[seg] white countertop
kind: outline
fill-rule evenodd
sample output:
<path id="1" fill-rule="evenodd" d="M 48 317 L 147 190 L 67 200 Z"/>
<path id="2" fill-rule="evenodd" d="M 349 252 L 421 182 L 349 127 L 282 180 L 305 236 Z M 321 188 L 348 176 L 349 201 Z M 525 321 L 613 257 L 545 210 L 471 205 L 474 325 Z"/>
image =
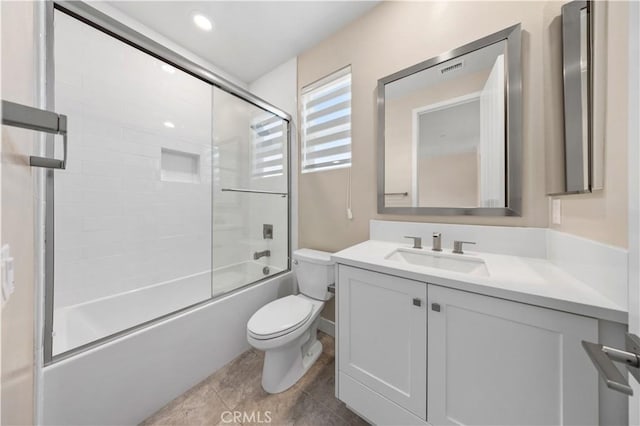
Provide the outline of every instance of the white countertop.
<path id="1" fill-rule="evenodd" d="M 336 263 L 343 264 L 410 279 L 533 305 L 620 323 L 627 323 L 627 308 L 618 305 L 601 294 L 588 285 L 570 275 L 550 261 L 543 259 L 475 252 L 465 248 L 464 252 L 466 256 L 472 256 L 484 260 L 489 273 L 488 277 L 470 275 L 441 269 L 415 265 L 384 259 L 397 248 L 410 248 L 411 245 L 383 241 L 369 240 L 333 254 L 332 258 Z M 429 251 L 431 247 L 426 247 L 422 250 Z"/>

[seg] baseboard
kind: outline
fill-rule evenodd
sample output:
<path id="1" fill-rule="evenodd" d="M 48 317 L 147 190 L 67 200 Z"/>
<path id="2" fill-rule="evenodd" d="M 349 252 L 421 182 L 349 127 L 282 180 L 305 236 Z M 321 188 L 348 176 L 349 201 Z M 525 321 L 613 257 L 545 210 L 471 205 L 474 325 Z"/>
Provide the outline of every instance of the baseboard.
<path id="1" fill-rule="evenodd" d="M 323 317 L 320 317 L 318 325 L 318 329 L 323 332 L 333 337 L 335 337 L 335 322 L 327 319 Z"/>

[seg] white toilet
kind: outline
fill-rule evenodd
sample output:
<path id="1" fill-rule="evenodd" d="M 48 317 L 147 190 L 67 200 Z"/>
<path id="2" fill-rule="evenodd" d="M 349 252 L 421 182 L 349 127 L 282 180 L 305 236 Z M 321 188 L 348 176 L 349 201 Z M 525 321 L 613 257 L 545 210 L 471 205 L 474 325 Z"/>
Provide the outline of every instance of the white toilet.
<path id="1" fill-rule="evenodd" d="M 300 249 L 293 253 L 293 270 L 297 277 L 300 293 L 272 301 L 255 312 L 247 323 L 247 338 L 251 346 L 265 352 L 262 380 L 263 389 L 270 394 L 282 392 L 294 385 L 306 372 L 322 353 L 322 344 L 317 339 L 317 328 L 319 317 L 326 300 L 334 296 L 328 290 L 328 286 L 334 283 L 334 265 L 330 258 L 330 253 L 308 249 Z"/>

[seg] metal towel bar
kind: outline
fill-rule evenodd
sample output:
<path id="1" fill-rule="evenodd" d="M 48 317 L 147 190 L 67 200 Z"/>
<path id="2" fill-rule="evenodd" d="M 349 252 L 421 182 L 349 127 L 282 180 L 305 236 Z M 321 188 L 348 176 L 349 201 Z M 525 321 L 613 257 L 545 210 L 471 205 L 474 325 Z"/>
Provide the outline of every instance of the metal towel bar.
<path id="1" fill-rule="evenodd" d="M 258 194 L 279 195 L 283 197 L 285 197 L 289 195 L 286 193 L 280 192 L 266 191 L 258 190 L 254 190 L 235 188 L 222 188 L 221 191 L 224 192 L 231 192 L 252 193 Z"/>
<path id="2" fill-rule="evenodd" d="M 636 380 L 640 381 L 640 338 L 632 333 L 626 333 L 626 351 L 621 350 L 586 341 L 582 341 L 582 345 L 604 381 L 609 388 L 623 393 L 629 395 L 633 395 L 633 391 L 626 379 L 613 363 L 613 361 L 625 364 L 630 373 L 634 376 Z"/>
<path id="3" fill-rule="evenodd" d="M 34 167 L 38 167 L 58 169 L 65 169 L 67 161 L 67 148 L 68 144 L 67 133 L 67 117 L 64 115 L 7 101 L 2 100 L 2 124 L 15 127 L 55 134 L 59 134 L 63 136 L 63 160 L 34 156 L 30 156 L 30 165 Z"/>

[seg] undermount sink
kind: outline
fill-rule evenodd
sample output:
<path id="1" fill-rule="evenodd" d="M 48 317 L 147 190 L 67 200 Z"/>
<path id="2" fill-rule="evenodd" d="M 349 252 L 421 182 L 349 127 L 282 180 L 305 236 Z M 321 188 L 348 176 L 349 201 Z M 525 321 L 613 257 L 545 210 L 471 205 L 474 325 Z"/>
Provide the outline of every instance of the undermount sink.
<path id="1" fill-rule="evenodd" d="M 416 249 L 408 249 L 400 248 L 395 250 L 385 257 L 385 259 L 402 263 L 439 269 L 455 272 L 478 276 L 489 276 L 484 260 L 474 257 L 455 254 L 448 254 L 430 251 L 420 251 Z"/>

